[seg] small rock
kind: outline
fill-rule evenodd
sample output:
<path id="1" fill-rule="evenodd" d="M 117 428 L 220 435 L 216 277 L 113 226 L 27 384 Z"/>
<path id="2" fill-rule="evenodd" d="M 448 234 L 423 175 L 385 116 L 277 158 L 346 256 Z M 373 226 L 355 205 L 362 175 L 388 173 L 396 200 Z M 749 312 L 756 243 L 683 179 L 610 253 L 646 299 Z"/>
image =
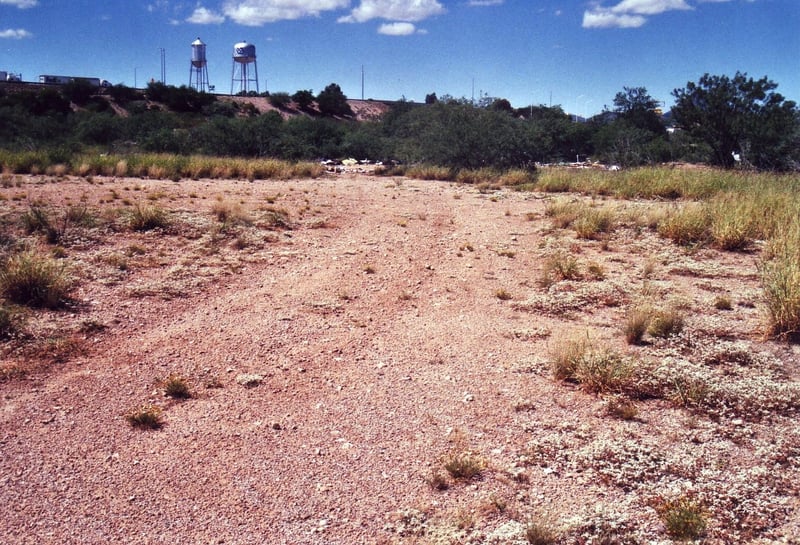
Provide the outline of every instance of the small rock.
<path id="1" fill-rule="evenodd" d="M 254 387 L 259 385 L 263 381 L 264 377 L 258 374 L 241 374 L 236 377 L 236 382 L 243 386 L 248 387 Z"/>

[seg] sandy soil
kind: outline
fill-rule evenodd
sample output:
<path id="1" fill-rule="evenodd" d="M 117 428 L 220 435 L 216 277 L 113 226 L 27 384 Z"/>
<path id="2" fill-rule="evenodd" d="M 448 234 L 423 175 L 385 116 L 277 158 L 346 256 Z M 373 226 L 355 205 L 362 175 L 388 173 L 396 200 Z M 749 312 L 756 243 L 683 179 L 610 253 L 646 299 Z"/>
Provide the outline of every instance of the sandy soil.
<path id="1" fill-rule="evenodd" d="M 530 521 L 559 534 L 561 543 L 670 543 L 661 513 L 666 502 L 691 497 L 707 517 L 706 543 L 799 543 L 800 434 L 795 419 L 800 406 L 797 347 L 763 339 L 758 247 L 748 254 L 679 248 L 629 221 L 603 240 L 579 240 L 571 229 L 555 229 L 544 211 L 552 199 L 588 198 L 502 191 L 486 192 L 453 184 L 345 174 L 315 180 L 237 181 L 14 177 L 0 191 L 3 220 L 10 222 L 37 200 L 59 210 L 84 203 L 99 219 L 95 227 L 69 227 L 58 248 L 75 284 L 67 309 L 29 312 L 24 335 L 3 341 L 0 419 L 0 542 L 12 544 L 191 543 L 259 544 L 524 543 Z M 710 385 L 721 401 L 701 411 L 665 398 L 636 400 L 637 416 L 629 421 L 608 414 L 610 398 L 553 378 L 550 357 L 560 342 L 577 334 L 607 350 L 690 375 Z M 627 311 L 642 300 L 680 308 L 687 320 L 682 334 L 629 347 L 621 333 Z M 138 233 L 124 228 L 125 211 L 139 202 L 168 210 L 174 223 L 167 229 Z M 574 256 L 582 278 L 542 284 L 542 270 L 553 255 Z M 164 424 L 160 430 L 135 430 L 125 416 L 146 404 L 162 408 Z M 187 379 L 194 397 L 181 401 L 165 396 L 162 381 L 171 374 Z M 241 206 L 249 222 L 222 226 L 211 210 L 222 205 Z M 473 460 L 481 472 L 471 479 L 455 479 L 443 466 L 456 459 Z M 27 235 L 9 223 L 5 231 L 50 253 L 40 234 Z M 270 223 L 277 210 L 289 212 L 289 226 Z M 630 202 L 614 204 L 634 209 L 668 205 Z M 714 308 L 720 295 L 731 299 L 732 310 Z"/>
<path id="2" fill-rule="evenodd" d="M 348 102 L 354 114 L 354 119 L 361 121 L 365 121 L 378 119 L 390 109 L 386 102 L 370 100 L 349 99 Z M 221 96 L 218 100 L 226 100 L 243 104 L 251 104 L 261 113 L 272 111 L 279 112 L 285 120 L 296 115 L 308 115 L 296 110 L 282 110 L 271 105 L 268 98 L 264 97 L 257 97 Z M 314 105 L 313 111 L 318 111 Z"/>

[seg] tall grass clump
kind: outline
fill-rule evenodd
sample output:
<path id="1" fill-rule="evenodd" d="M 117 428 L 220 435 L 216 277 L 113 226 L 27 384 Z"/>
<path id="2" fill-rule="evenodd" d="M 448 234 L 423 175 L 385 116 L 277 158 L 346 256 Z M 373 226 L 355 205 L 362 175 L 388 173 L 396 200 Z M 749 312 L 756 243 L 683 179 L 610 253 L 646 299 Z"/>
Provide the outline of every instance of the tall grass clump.
<path id="1" fill-rule="evenodd" d="M 66 302 L 71 285 L 66 273 L 64 265 L 53 259 L 42 255 L 34 251 L 26 251 L 12 256 L 5 261 L 0 268 L 0 293 L 10 302 L 37 308 L 57 308 Z"/>
<path id="2" fill-rule="evenodd" d="M 407 167 L 403 165 L 385 164 L 383 165 L 379 165 L 375 167 L 374 172 L 375 176 L 405 176 L 407 171 Z"/>
<path id="3" fill-rule="evenodd" d="M 583 239 L 597 239 L 609 233 L 613 230 L 616 219 L 614 210 L 608 207 L 603 207 L 599 208 L 584 208 L 572 225 L 576 232 L 577 237 Z"/>
<path id="4" fill-rule="evenodd" d="M 27 151 L 19 151 L 15 152 L 4 150 L 0 150 L 0 170 L 17 174 L 37 174 L 43 172 L 50 164 L 49 156 L 47 152 L 43 150 Z"/>
<path id="5" fill-rule="evenodd" d="M 689 203 L 671 211 L 658 226 L 658 233 L 663 237 L 671 240 L 680 245 L 691 245 L 707 243 L 710 239 L 711 233 L 712 217 L 706 203 Z"/>
<path id="6" fill-rule="evenodd" d="M 585 391 L 593 393 L 601 393 L 612 392 L 619 393 L 628 390 L 634 378 L 634 366 L 630 360 L 611 350 L 599 350 L 595 349 L 587 352 L 579 361 L 574 378 L 582 386 Z"/>
<path id="7" fill-rule="evenodd" d="M 308 162 L 292 162 L 283 160 L 258 158 L 248 159 L 194 155 L 188 156 L 164 153 L 142 153 L 118 155 L 89 151 L 75 155 L 68 165 L 55 164 L 45 152 L 11 152 L 0 150 L 0 166 L 4 170 L 16 173 L 35 173 L 57 168 L 59 173 L 86 176 L 100 175 L 105 176 L 127 176 L 178 181 L 183 178 L 197 179 L 202 178 L 226 179 L 230 178 L 263 179 L 288 179 L 293 177 L 308 178 L 316 178 L 324 174 L 324 167 L 316 163 Z"/>
<path id="8" fill-rule="evenodd" d="M 21 215 L 21 220 L 25 229 L 28 234 L 39 232 L 45 233 L 48 243 L 57 243 L 63 234 L 56 224 L 55 218 L 52 217 L 52 213 L 47 206 L 39 202 L 32 202 L 29 206 L 28 210 Z"/>
<path id="9" fill-rule="evenodd" d="M 709 213 L 711 217 L 710 236 L 713 245 L 719 249 L 731 251 L 743 250 L 750 246 L 760 231 L 758 224 L 764 211 L 756 207 L 763 204 L 757 199 L 740 194 L 730 193 L 724 193 L 713 199 L 709 207 Z"/>
<path id="10" fill-rule="evenodd" d="M 579 175 L 576 171 L 560 168 L 543 169 L 538 177 L 535 187 L 537 190 L 550 193 L 555 193 L 572 191 L 574 182 Z"/>
<path id="11" fill-rule="evenodd" d="M 169 375 L 163 382 L 164 392 L 166 396 L 176 399 L 188 399 L 192 397 L 192 394 L 186 379 L 178 375 Z"/>
<path id="12" fill-rule="evenodd" d="M 642 344 L 644 336 L 647 332 L 652 319 L 652 310 L 648 307 L 637 307 L 630 310 L 627 314 L 623 330 L 625 338 L 628 344 L 634 345 L 638 345 Z"/>
<path id="13" fill-rule="evenodd" d="M 73 160 L 73 173 L 80 176 L 99 175 L 103 176 L 128 175 L 127 164 L 124 174 L 117 174 L 118 171 L 122 172 L 122 166 L 118 164 L 124 159 L 120 156 L 104 154 L 97 152 L 87 152 L 76 156 Z"/>
<path id="14" fill-rule="evenodd" d="M 260 223 L 269 229 L 291 229 L 292 225 L 288 211 L 282 208 L 274 207 L 266 207 L 263 211 L 263 217 L 260 221 Z"/>
<path id="15" fill-rule="evenodd" d="M 132 428 L 146 430 L 157 430 L 162 428 L 164 423 L 162 411 L 159 407 L 151 405 L 145 405 L 126 414 L 125 419 Z"/>
<path id="16" fill-rule="evenodd" d="M 540 522 L 530 522 L 526 527 L 525 535 L 527 542 L 531 545 L 554 545 L 558 542 L 559 534 L 548 525 Z"/>
<path id="17" fill-rule="evenodd" d="M 225 226 L 242 225 L 246 225 L 253 222 L 246 210 L 237 202 L 230 201 L 225 199 L 220 196 L 212 206 L 211 212 L 215 216 L 217 220 Z"/>
<path id="18" fill-rule="evenodd" d="M 558 282 L 565 280 L 579 280 L 583 278 L 577 258 L 562 251 L 560 251 L 547 258 L 539 277 L 539 284 L 543 287 L 549 287 Z"/>
<path id="19" fill-rule="evenodd" d="M 185 169 L 184 174 L 186 177 L 195 180 L 203 178 L 210 178 L 212 174 L 216 160 L 213 158 L 202 156 L 192 156 L 188 162 Z"/>
<path id="20" fill-rule="evenodd" d="M 538 174 L 536 171 L 528 169 L 510 169 L 499 176 L 498 183 L 503 186 L 508 186 L 518 188 L 523 188 L 531 186 L 535 184 Z"/>
<path id="21" fill-rule="evenodd" d="M 681 541 L 697 540 L 705 535 L 707 524 L 707 515 L 701 504 L 688 495 L 684 495 L 674 500 L 663 501 L 656 509 L 667 530 L 667 534 L 673 539 Z"/>
<path id="22" fill-rule="evenodd" d="M 767 246 L 761 266 L 761 276 L 766 308 L 766 327 L 768 335 L 779 338 L 796 341 L 800 336 L 800 220 L 795 220 L 784 233 L 775 235 Z"/>
<path id="23" fill-rule="evenodd" d="M 786 232 L 787 226 L 792 224 L 800 211 L 800 187 L 793 187 L 789 180 L 777 177 L 776 181 L 786 181 L 786 186 L 780 186 L 766 182 L 755 187 L 751 191 L 744 193 L 731 193 L 731 200 L 737 200 L 735 209 L 738 215 L 749 217 L 750 222 L 748 226 L 750 233 L 755 239 L 766 240 Z"/>
<path id="24" fill-rule="evenodd" d="M 634 365 L 632 361 L 611 350 L 594 348 L 586 338 L 572 338 L 561 342 L 551 351 L 551 355 L 554 377 L 558 380 L 571 381 L 580 384 L 585 391 L 593 393 L 623 393 L 633 388 L 636 379 Z"/>
<path id="25" fill-rule="evenodd" d="M 28 210 L 21 215 L 21 220 L 25 229 L 28 234 L 39 232 L 45 233 L 47 242 L 53 244 L 58 243 L 65 235 L 70 226 L 93 227 L 96 223 L 96 218 L 85 205 L 69 205 L 61 217 L 57 217 L 46 203 L 38 202 L 31 202 Z"/>
<path id="26" fill-rule="evenodd" d="M 486 460 L 478 454 L 470 450 L 464 449 L 455 449 L 446 455 L 442 461 L 443 467 L 451 477 L 457 481 L 468 481 L 476 477 L 482 473 L 486 466 Z"/>
<path id="27" fill-rule="evenodd" d="M 683 330 L 685 318 L 682 312 L 675 308 L 658 311 L 652 315 L 649 325 L 647 329 L 647 333 L 654 337 L 661 338 L 667 338 L 678 334 Z"/>
<path id="28" fill-rule="evenodd" d="M 582 206 L 578 201 L 561 198 L 550 201 L 545 208 L 545 216 L 550 218 L 554 227 L 563 229 L 571 226 L 577 220 L 580 215 Z"/>
<path id="29" fill-rule="evenodd" d="M 672 200 L 682 199 L 707 200 L 724 193 L 747 194 L 757 195 L 774 188 L 782 192 L 794 193 L 800 188 L 796 177 L 778 174 L 729 171 L 714 169 L 689 169 L 662 167 L 641 167 L 617 172 L 587 169 L 545 168 L 538 172 L 535 189 L 547 192 L 578 192 L 596 195 L 611 195 L 615 197 Z"/>
<path id="30" fill-rule="evenodd" d="M 562 198 L 551 201 L 545 208 L 545 215 L 551 219 L 553 227 L 562 229 L 570 227 L 574 229 L 578 238 L 587 239 L 597 239 L 613 231 L 619 220 L 623 215 L 620 207 L 613 205 L 597 205 L 584 201 Z"/>
<path id="31" fill-rule="evenodd" d="M 683 199 L 708 200 L 719 194 L 729 192 L 749 192 L 755 184 L 761 184 L 765 175 L 755 174 L 744 174 L 716 169 L 688 169 L 661 167 L 644 167 L 624 171 L 615 176 L 616 183 L 610 186 L 612 195 L 628 198 L 664 199 L 671 200 Z"/>
<path id="32" fill-rule="evenodd" d="M 654 198 L 674 200 L 686 195 L 686 179 L 682 171 L 662 168 L 643 167 L 635 169 L 625 170 L 616 177 L 617 182 L 611 187 L 611 192 L 616 196 L 627 198 L 643 198 L 650 199 Z"/>
<path id="33" fill-rule="evenodd" d="M 325 173 L 325 167 L 319 163 L 303 161 L 293 164 L 292 177 L 301 178 L 318 178 Z"/>
<path id="34" fill-rule="evenodd" d="M 456 173 L 449 168 L 445 167 L 430 165 L 415 165 L 417 166 L 412 166 L 407 169 L 405 175 L 410 178 L 426 180 L 443 181 L 452 181 L 455 179 Z"/>
<path id="35" fill-rule="evenodd" d="M 135 231 L 146 231 L 158 228 L 165 228 L 169 226 L 170 222 L 169 217 L 166 211 L 159 207 L 140 204 L 136 204 L 130 214 L 129 223 L 130 228 Z"/>
<path id="36" fill-rule="evenodd" d="M 578 365 L 589 349 L 590 345 L 588 339 L 580 336 L 559 340 L 551 349 L 551 360 L 554 377 L 558 380 L 566 380 L 574 378 Z"/>
<path id="37" fill-rule="evenodd" d="M 499 185 L 500 173 L 495 169 L 484 167 L 486 168 L 472 169 L 463 169 L 459 170 L 455 177 L 455 181 L 458 183 L 472 185 L 480 185 L 484 184 L 489 185 Z"/>

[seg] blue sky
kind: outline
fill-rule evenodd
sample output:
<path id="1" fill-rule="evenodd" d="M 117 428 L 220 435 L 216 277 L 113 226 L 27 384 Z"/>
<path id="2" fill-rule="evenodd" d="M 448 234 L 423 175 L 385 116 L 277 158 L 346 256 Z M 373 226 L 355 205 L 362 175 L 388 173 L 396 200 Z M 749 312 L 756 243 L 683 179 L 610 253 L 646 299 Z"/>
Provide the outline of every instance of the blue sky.
<path id="1" fill-rule="evenodd" d="M 568 112 L 583 115 L 599 112 L 624 87 L 646 87 L 653 97 L 671 106 L 671 91 L 707 73 L 732 76 L 738 70 L 755 77 L 769 76 L 785 97 L 800 102 L 800 0 L 200 0 L 100 1 L 79 0 L 0 0 L 0 70 L 22 74 L 24 81 L 36 81 L 40 74 L 91 76 L 140 87 L 161 74 L 161 52 L 163 47 L 167 85 L 189 84 L 192 41 L 199 37 L 207 44 L 209 80 L 218 92 L 231 92 L 233 44 L 244 40 L 256 46 L 259 90 L 294 92 L 299 89 L 318 91 L 335 81 L 350 98 L 360 98 L 363 65 L 365 98 L 422 100 L 431 92 L 469 98 L 485 95 L 508 98 L 514 106 L 560 104 Z"/>

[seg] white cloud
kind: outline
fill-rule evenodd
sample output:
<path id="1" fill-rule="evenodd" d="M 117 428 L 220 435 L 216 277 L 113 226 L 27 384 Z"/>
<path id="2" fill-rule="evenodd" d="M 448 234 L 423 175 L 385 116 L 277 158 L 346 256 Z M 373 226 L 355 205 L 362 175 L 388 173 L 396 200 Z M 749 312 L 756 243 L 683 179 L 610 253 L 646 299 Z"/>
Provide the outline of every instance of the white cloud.
<path id="1" fill-rule="evenodd" d="M 607 7 L 597 4 L 589 10 L 585 11 L 582 26 L 586 28 L 638 28 L 645 24 L 648 20 L 646 16 L 658 15 L 669 11 L 684 10 L 693 10 L 692 6 L 688 4 L 686 0 L 622 0 L 613 6 Z"/>
<path id="2" fill-rule="evenodd" d="M 31 33 L 26 30 L 22 29 L 7 29 L 5 30 L 0 30 L 0 39 L 22 39 L 29 38 L 33 36 Z"/>
<path id="3" fill-rule="evenodd" d="M 478 7 L 501 5 L 506 1 L 504 0 L 469 0 L 468 4 L 469 6 Z"/>
<path id="4" fill-rule="evenodd" d="M 352 11 L 350 15 L 339 18 L 339 22 L 364 22 L 372 19 L 379 18 L 395 21 L 410 22 L 420 21 L 432 16 L 444 13 L 446 9 L 436 0 L 361 0 L 360 5 Z"/>
<path id="5" fill-rule="evenodd" d="M 25 9 L 34 7 L 38 5 L 38 0 L 0 0 L 0 5 L 9 5 L 14 6 L 20 9 Z"/>
<path id="6" fill-rule="evenodd" d="M 414 34 L 417 30 L 415 25 L 413 23 L 403 22 L 394 22 L 380 25 L 377 33 L 390 36 L 406 36 Z"/>
<path id="7" fill-rule="evenodd" d="M 674 10 L 686 10 L 693 9 L 683 0 L 623 0 L 615 6 L 609 9 L 613 12 L 619 14 L 654 15 Z"/>
<path id="8" fill-rule="evenodd" d="M 238 24 L 249 26 L 261 26 L 268 23 L 284 20 L 294 20 L 310 16 L 317 17 L 321 12 L 347 8 L 350 4 L 350 0 L 227 0 L 223 5 L 223 14 Z"/>
<path id="9" fill-rule="evenodd" d="M 224 16 L 204 7 L 197 7 L 194 11 L 191 16 L 187 18 L 187 22 L 197 24 L 219 24 L 225 21 L 225 17 Z"/>
<path id="10" fill-rule="evenodd" d="M 582 24 L 583 28 L 638 28 L 645 24 L 647 20 L 645 17 L 638 15 L 621 15 L 615 14 L 608 10 L 594 9 L 596 10 L 584 12 L 583 20 Z"/>

